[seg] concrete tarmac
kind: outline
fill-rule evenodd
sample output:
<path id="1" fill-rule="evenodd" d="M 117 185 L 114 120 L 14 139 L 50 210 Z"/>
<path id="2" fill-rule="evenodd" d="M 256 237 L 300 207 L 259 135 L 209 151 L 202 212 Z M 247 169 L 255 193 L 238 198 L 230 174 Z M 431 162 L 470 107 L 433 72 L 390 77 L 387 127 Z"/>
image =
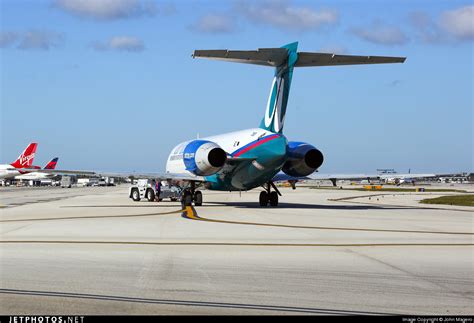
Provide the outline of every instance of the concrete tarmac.
<path id="1" fill-rule="evenodd" d="M 439 196 L 447 193 L 389 193 L 299 188 L 295 191 L 283 188 L 279 208 L 262 208 L 257 205 L 259 190 L 237 193 L 204 191 L 204 206 L 183 210 L 177 202 L 134 202 L 127 197 L 127 186 L 88 188 L 0 188 L 1 263 L 0 268 L 0 314 L 328 314 L 434 314 L 439 315 L 474 314 L 474 236 L 472 208 L 418 204 L 419 199 Z"/>

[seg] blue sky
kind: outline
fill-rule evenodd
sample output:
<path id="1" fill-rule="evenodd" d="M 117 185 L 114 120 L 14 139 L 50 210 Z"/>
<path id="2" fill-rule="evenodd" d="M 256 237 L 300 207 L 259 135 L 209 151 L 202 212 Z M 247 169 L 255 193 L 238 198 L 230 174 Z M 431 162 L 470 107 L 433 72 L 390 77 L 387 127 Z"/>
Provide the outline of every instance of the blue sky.
<path id="1" fill-rule="evenodd" d="M 290 140 L 306 141 L 318 147 L 325 154 L 325 163 L 319 172 L 374 172 L 376 168 L 394 168 L 401 172 L 453 172 L 473 170 L 473 73 L 474 7 L 471 1 L 251 1 L 211 1 L 83 0 L 21 1 L 5 0 L 1 2 L 0 54 L 1 58 L 1 162 L 11 162 L 31 140 L 39 143 L 35 164 L 41 164 L 58 155 L 60 168 L 117 171 L 163 171 L 168 153 L 179 142 L 189 139 L 258 126 L 263 115 L 273 72 L 265 67 L 191 59 L 193 49 L 255 49 L 261 47 L 276 47 L 299 40 L 299 50 L 369 55 L 407 56 L 405 64 L 364 66 L 301 68 L 294 73 L 284 132 Z"/>

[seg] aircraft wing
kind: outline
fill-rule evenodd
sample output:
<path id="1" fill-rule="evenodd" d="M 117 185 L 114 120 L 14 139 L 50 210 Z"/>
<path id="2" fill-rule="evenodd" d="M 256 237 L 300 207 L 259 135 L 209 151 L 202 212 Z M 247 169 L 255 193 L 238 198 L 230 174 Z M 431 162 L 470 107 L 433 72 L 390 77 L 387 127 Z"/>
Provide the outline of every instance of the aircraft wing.
<path id="1" fill-rule="evenodd" d="M 318 174 L 318 173 L 307 176 L 297 177 L 287 175 L 282 172 L 278 172 L 273 179 L 273 181 L 283 181 L 314 180 L 357 180 L 376 179 L 380 179 L 380 175 L 372 174 Z"/>
<path id="2" fill-rule="evenodd" d="M 189 174 L 164 173 L 137 173 L 133 172 L 129 173 L 123 173 L 101 172 L 100 171 L 95 173 L 95 175 L 105 177 L 122 177 L 126 178 L 133 177 L 136 179 L 151 179 L 164 180 L 187 181 L 191 181 L 204 182 L 206 177 Z"/>
<path id="3" fill-rule="evenodd" d="M 290 176 L 282 172 L 278 172 L 273 178 L 272 181 L 274 182 L 293 181 L 305 180 L 309 180 L 310 178 L 306 176 L 298 177 Z"/>
<path id="4" fill-rule="evenodd" d="M 278 182 L 284 181 L 313 180 L 376 180 L 388 178 L 398 178 L 402 179 L 407 178 L 428 178 L 438 176 L 435 174 L 392 174 L 388 175 L 372 174 L 322 174 L 316 173 L 308 176 L 296 177 L 287 175 L 282 172 L 280 172 L 274 176 L 273 181 Z M 135 173 L 125 174 L 97 173 L 98 175 L 105 176 L 117 176 L 128 177 L 133 176 L 136 178 L 145 178 L 167 180 L 196 181 L 201 182 L 205 182 L 206 180 L 204 176 L 189 175 L 185 174 L 163 173 L 155 173 L 141 174 Z M 230 174 L 238 167 L 242 167 L 254 161 L 256 158 L 245 158 L 235 157 L 233 158 L 228 158 L 225 166 L 216 174 L 223 176 Z"/>
<path id="5" fill-rule="evenodd" d="M 192 173 L 187 174 L 177 173 L 121 173 L 101 172 L 97 172 L 94 174 L 99 176 L 118 177 L 130 177 L 148 179 L 169 180 L 180 181 L 184 181 L 207 182 L 204 176 L 193 175 Z M 240 166 L 251 162 L 255 160 L 255 158 L 228 157 L 226 163 L 223 167 L 217 174 L 223 176 L 224 176 L 232 172 L 235 168 Z"/>
<path id="6" fill-rule="evenodd" d="M 380 175 L 376 174 L 311 174 L 308 178 L 315 180 L 332 180 L 334 179 L 339 180 L 359 180 L 376 179 L 380 179 Z"/>
<path id="7" fill-rule="evenodd" d="M 93 171 L 72 170 L 67 170 L 47 169 L 42 169 L 22 168 L 13 168 L 10 170 L 15 170 L 20 172 L 23 173 L 29 173 L 33 172 L 38 173 L 55 174 L 59 175 L 63 174 L 80 175 L 97 175 L 97 173 Z"/>
<path id="8" fill-rule="evenodd" d="M 273 181 L 308 180 L 363 180 L 386 179 L 390 179 L 395 178 L 399 179 L 412 178 L 431 178 L 439 175 L 434 174 L 323 174 L 315 173 L 308 176 L 300 177 L 295 177 L 287 175 L 280 171 L 273 179 Z"/>
<path id="9" fill-rule="evenodd" d="M 22 173 L 32 173 L 30 172 L 62 175 L 82 175 L 110 177 L 127 177 L 144 178 L 166 180 L 170 179 L 171 180 L 196 181 L 205 181 L 204 177 L 200 176 L 188 175 L 184 174 L 162 173 L 116 173 L 96 171 L 69 170 L 45 169 L 20 168 L 12 168 L 6 170 L 14 170 L 18 171 Z"/>

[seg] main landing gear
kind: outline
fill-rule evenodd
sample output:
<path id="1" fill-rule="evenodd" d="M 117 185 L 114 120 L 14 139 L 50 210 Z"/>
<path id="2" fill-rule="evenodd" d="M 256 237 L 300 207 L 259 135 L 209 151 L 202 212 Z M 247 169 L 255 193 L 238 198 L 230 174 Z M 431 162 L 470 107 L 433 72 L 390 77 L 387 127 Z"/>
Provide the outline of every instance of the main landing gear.
<path id="1" fill-rule="evenodd" d="M 190 206 L 194 203 L 195 206 L 201 206 L 202 204 L 203 199 L 201 191 L 196 190 L 196 186 L 195 182 L 191 182 L 190 187 L 184 189 L 181 195 L 181 203 L 183 207 Z"/>
<path id="2" fill-rule="evenodd" d="M 259 200 L 259 205 L 263 207 L 268 205 L 273 206 L 278 206 L 278 199 L 281 194 L 277 187 L 275 186 L 273 182 L 269 181 L 266 185 L 262 185 L 265 190 L 260 193 Z M 275 189 L 273 190 L 275 191 L 271 191 L 271 188 Z"/>

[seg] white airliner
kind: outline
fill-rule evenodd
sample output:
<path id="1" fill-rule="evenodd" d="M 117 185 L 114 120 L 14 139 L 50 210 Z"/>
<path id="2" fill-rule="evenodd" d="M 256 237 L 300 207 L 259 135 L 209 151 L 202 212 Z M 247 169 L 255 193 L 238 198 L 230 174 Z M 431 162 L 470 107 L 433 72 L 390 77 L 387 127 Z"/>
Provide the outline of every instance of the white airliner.
<path id="1" fill-rule="evenodd" d="M 30 172 L 35 171 L 35 168 L 33 168 L 33 162 L 35 154 L 37 147 L 37 143 L 30 143 L 22 153 L 15 161 L 10 164 L 4 164 L 0 165 L 0 178 L 6 179 L 8 178 L 12 178 L 18 175 L 24 174 Z"/>
<path id="2" fill-rule="evenodd" d="M 21 175 L 15 176 L 16 181 L 17 180 L 39 180 L 51 178 L 57 175 L 58 174 L 50 173 L 44 173 L 37 171 L 33 171 L 33 172 Z M 54 170 L 56 167 L 58 161 L 58 157 L 56 157 L 49 161 L 43 169 L 44 170 Z"/>
<path id="3" fill-rule="evenodd" d="M 177 145 L 168 157 L 165 174 L 153 176 L 155 178 L 184 182 L 182 200 L 183 206 L 202 204 L 202 193 L 196 189 L 201 186 L 211 190 L 234 191 L 250 190 L 259 187 L 265 189 L 260 193 L 259 202 L 260 206 L 277 206 L 280 193 L 274 182 L 278 180 L 295 180 L 306 178 L 323 164 L 323 154 L 311 144 L 298 141 L 288 141 L 283 134 L 283 129 L 291 82 L 294 69 L 298 67 L 393 63 L 404 63 L 405 57 L 357 56 L 320 53 L 297 52 L 298 42 L 278 48 L 265 48 L 251 51 L 231 50 L 196 50 L 193 54 L 193 58 L 203 58 L 272 67 L 276 68 L 268 99 L 265 113 L 258 127 L 184 142 Z M 231 123 L 230 114 L 222 119 Z M 139 193 L 132 190 L 131 195 Z"/>
<path id="4" fill-rule="evenodd" d="M 0 179 L 44 179 L 55 175 L 62 174 L 85 175 L 95 175 L 96 173 L 92 171 L 70 170 L 57 170 L 55 169 L 57 158 L 50 161 L 46 167 L 42 169 L 38 166 L 33 166 L 33 162 L 38 144 L 36 143 L 30 143 L 20 156 L 13 163 L 0 165 Z"/>
<path id="5" fill-rule="evenodd" d="M 421 179 L 432 178 L 438 176 L 435 174 L 400 174 L 394 173 L 396 174 L 386 174 L 380 175 L 380 179 L 382 179 L 385 183 L 398 185 L 406 183 L 414 183 L 418 180 Z"/>

